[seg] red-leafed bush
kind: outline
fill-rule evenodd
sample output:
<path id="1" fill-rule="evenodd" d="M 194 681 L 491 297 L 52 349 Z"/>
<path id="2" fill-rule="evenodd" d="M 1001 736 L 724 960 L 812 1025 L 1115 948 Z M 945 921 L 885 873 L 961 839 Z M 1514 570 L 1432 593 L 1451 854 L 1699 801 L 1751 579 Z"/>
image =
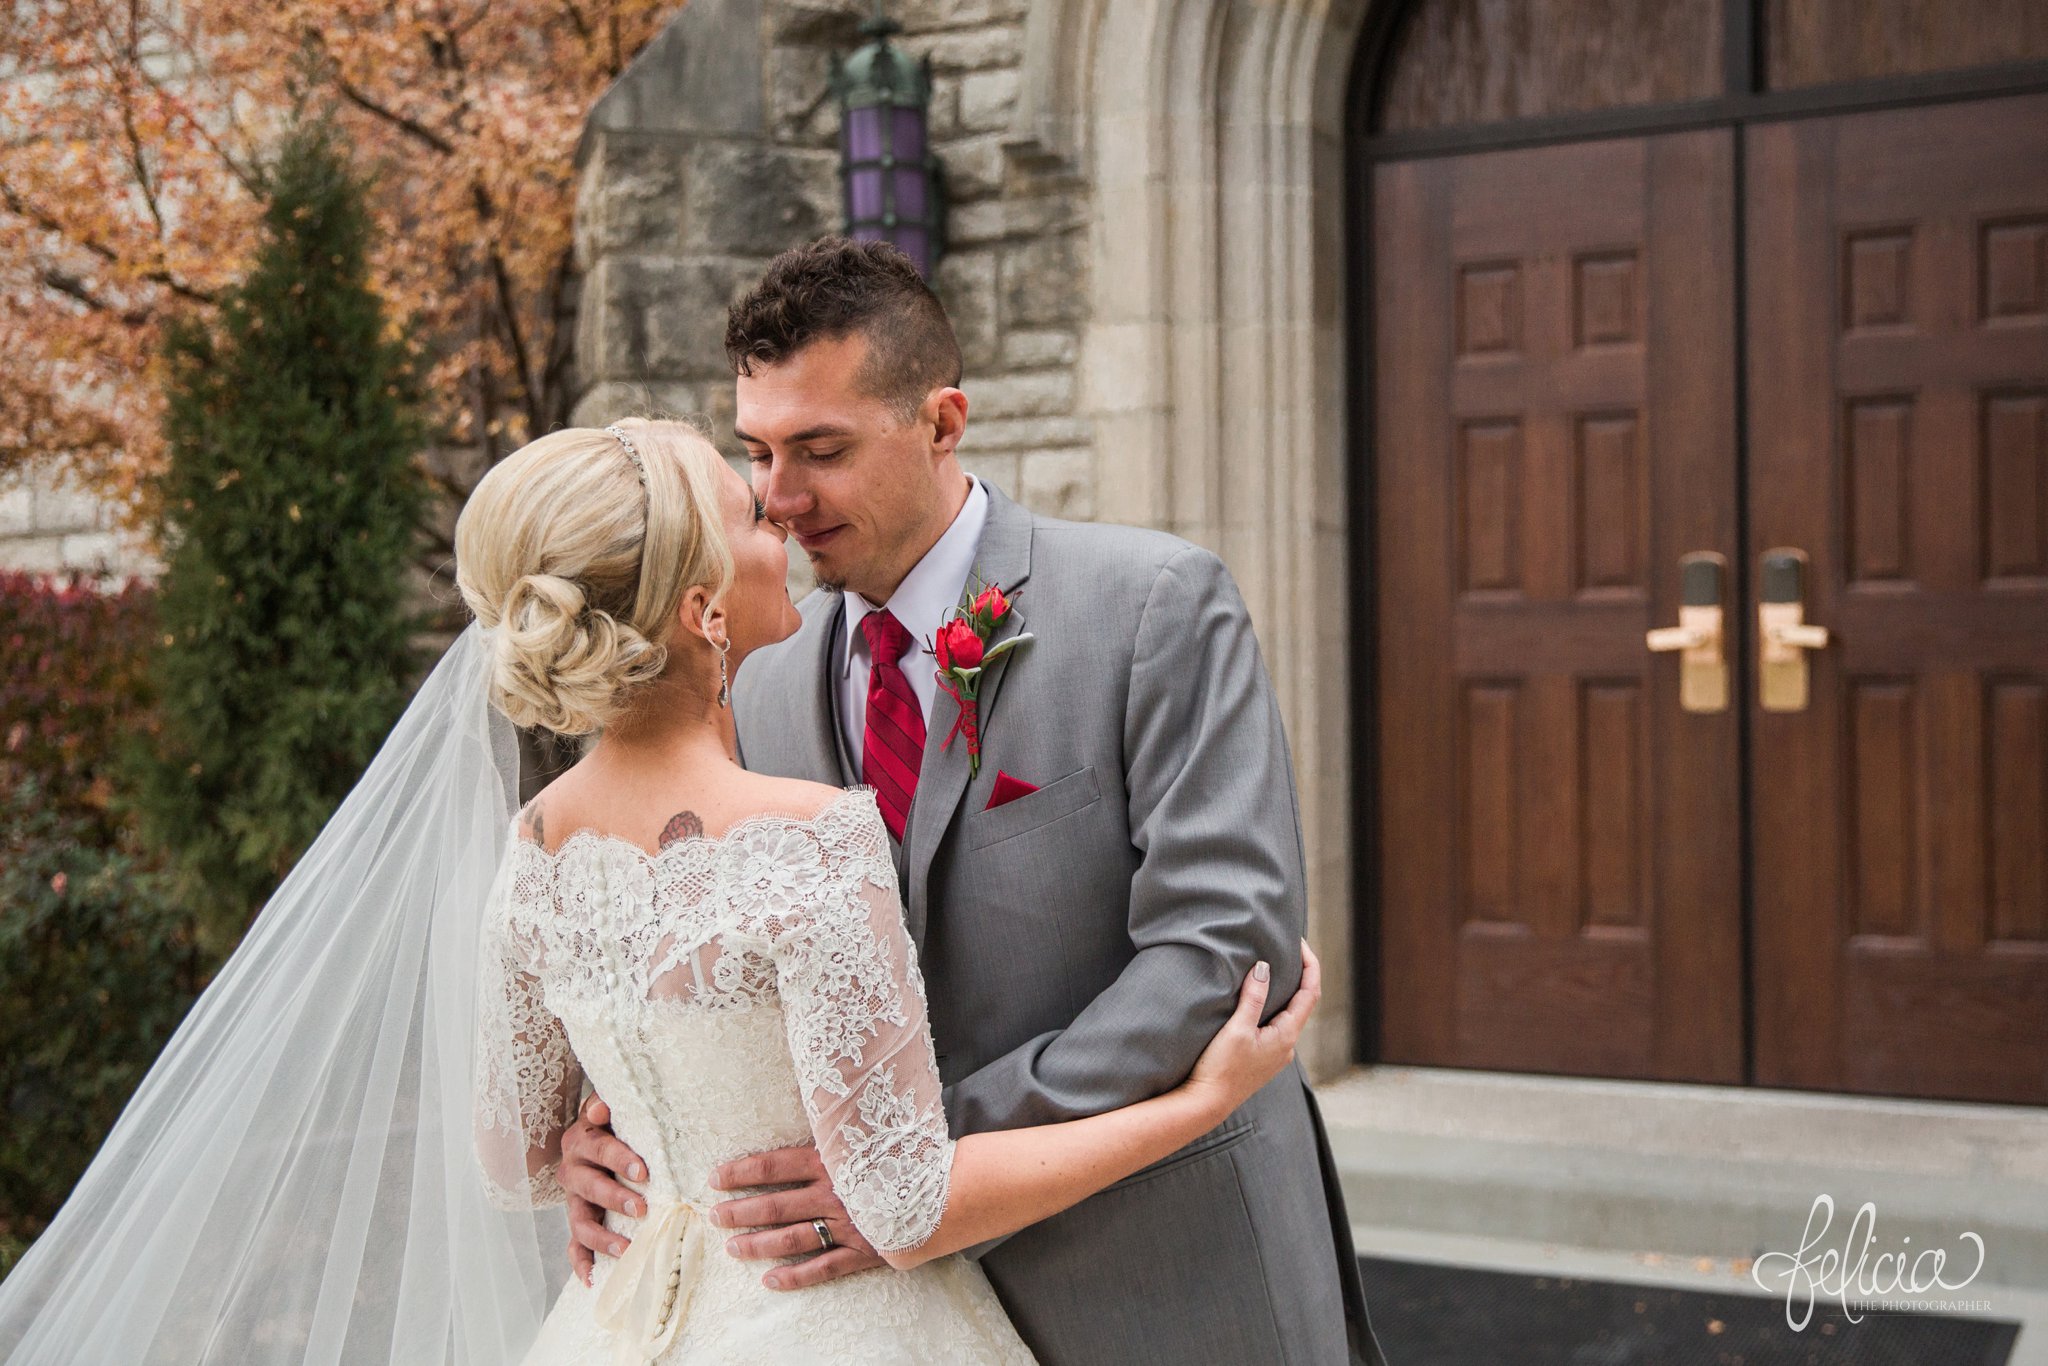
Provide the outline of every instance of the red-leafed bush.
<path id="1" fill-rule="evenodd" d="M 113 591 L 102 591 L 86 579 L 60 580 L 14 572 L 0 572 L 0 783 L 20 774 L 35 775 L 43 800 L 65 815 L 90 817 L 111 831 L 116 822 L 110 811 L 116 755 L 148 724 L 147 650 L 154 619 L 152 588 L 135 580 Z"/>
<path id="2" fill-rule="evenodd" d="M 0 572 L 0 1277 L 52 1217 L 204 981 L 208 960 L 198 947 L 191 916 L 174 898 L 160 858 L 140 846 L 118 790 L 131 741 L 151 728 L 146 669 L 153 617 L 152 591 L 135 583 L 106 593 L 89 584 Z"/>

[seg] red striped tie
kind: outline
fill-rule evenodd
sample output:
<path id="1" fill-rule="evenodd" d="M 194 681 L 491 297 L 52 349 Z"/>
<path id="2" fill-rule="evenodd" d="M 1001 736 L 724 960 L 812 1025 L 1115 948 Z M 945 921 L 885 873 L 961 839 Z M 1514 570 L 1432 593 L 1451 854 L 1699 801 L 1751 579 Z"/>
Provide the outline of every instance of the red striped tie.
<path id="1" fill-rule="evenodd" d="M 875 788 L 885 823 L 896 840 L 901 843 L 922 760 L 927 729 L 918 697 L 898 663 L 912 639 L 907 629 L 885 609 L 868 614 L 861 625 L 870 647 L 872 663 L 868 690 L 862 765 L 863 780 Z"/>

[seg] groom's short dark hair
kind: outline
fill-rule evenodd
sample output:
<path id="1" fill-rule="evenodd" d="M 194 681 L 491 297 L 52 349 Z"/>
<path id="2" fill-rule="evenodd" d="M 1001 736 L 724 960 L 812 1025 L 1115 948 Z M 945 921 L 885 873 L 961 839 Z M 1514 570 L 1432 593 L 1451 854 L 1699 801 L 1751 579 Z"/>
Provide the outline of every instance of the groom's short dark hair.
<path id="1" fill-rule="evenodd" d="M 906 254 L 891 244 L 829 236 L 776 255 L 757 284 L 729 307 L 725 346 L 737 375 L 751 375 L 755 364 L 775 365 L 814 341 L 863 335 L 869 348 L 858 380 L 864 390 L 890 404 L 903 418 L 911 417 L 933 388 L 958 385 L 963 371 L 959 347 L 945 310 Z"/>

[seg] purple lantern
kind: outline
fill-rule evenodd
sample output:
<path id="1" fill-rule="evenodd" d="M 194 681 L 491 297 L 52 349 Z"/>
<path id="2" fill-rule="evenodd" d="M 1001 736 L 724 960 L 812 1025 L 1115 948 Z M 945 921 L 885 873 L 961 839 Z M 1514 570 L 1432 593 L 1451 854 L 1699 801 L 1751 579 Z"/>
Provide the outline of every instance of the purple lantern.
<path id="1" fill-rule="evenodd" d="M 904 251 L 928 280 L 943 246 L 943 200 L 938 161 L 930 151 L 928 120 L 931 80 L 929 59 L 917 61 L 888 43 L 901 26 L 878 14 L 860 27 L 870 41 L 843 62 L 834 59 L 833 88 L 841 107 L 841 159 L 846 235 L 861 240 L 887 240 Z"/>

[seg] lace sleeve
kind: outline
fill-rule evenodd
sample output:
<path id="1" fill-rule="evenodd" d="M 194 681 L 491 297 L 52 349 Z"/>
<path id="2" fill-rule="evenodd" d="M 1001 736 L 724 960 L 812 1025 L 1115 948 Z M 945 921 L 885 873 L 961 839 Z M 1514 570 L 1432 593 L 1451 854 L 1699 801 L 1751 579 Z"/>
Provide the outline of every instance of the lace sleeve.
<path id="1" fill-rule="evenodd" d="M 546 1006 L 535 966 L 535 939 L 521 912 L 535 895 L 552 896 L 546 888 L 530 885 L 535 872 L 521 868 L 523 844 L 514 840 L 482 934 L 476 1041 L 476 1147 L 493 1202 L 502 1208 L 533 1208 L 565 1203 L 566 1194 L 556 1179 L 563 1133 L 574 1118 L 584 1079 L 561 1022 Z"/>
<path id="2" fill-rule="evenodd" d="M 949 1137 L 916 952 L 904 925 L 884 827 L 871 795 L 842 799 L 816 827 L 785 843 L 774 863 L 784 865 L 782 895 L 771 909 L 769 937 L 789 1043 L 811 1127 L 835 1190 L 861 1234 L 879 1251 L 902 1251 L 925 1243 L 941 1221 L 948 1193 L 954 1145 Z"/>

